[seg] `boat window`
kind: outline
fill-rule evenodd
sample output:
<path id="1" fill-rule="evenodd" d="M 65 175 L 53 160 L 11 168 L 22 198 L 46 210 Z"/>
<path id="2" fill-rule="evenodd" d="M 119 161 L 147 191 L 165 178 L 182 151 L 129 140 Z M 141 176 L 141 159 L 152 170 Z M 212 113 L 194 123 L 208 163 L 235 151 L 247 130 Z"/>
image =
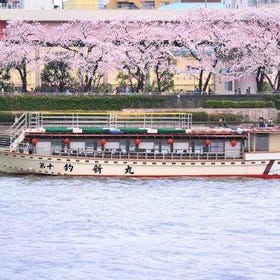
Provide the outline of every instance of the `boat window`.
<path id="1" fill-rule="evenodd" d="M 250 151 L 254 151 L 255 149 L 255 144 L 254 146 L 255 140 L 255 135 L 256 134 L 252 133 L 250 135 L 250 141 L 249 146 L 250 144 L 249 148 L 250 146 Z"/>
<path id="2" fill-rule="evenodd" d="M 161 153 L 161 141 L 159 140 L 155 140 L 154 143 L 154 148 L 153 152 L 157 152 Z"/>
<path id="3" fill-rule="evenodd" d="M 120 147 L 119 148 L 121 152 L 127 152 L 129 149 L 129 141 L 127 140 L 120 140 Z"/>
<path id="4" fill-rule="evenodd" d="M 150 141 L 141 141 L 139 147 L 139 149 L 149 152 L 153 151 L 155 147 L 155 146 L 154 142 Z"/>
<path id="5" fill-rule="evenodd" d="M 205 149 L 204 140 L 195 140 L 194 143 L 194 148 L 193 152 L 198 153 L 203 153 Z"/>
<path id="6" fill-rule="evenodd" d="M 175 141 L 173 145 L 173 150 L 178 153 L 182 153 L 189 150 L 190 146 L 189 142 L 183 141 Z"/>
<path id="7" fill-rule="evenodd" d="M 269 134 L 265 133 L 261 134 L 257 134 L 255 135 L 256 143 L 256 151 L 268 151 L 269 149 Z"/>
<path id="8" fill-rule="evenodd" d="M 162 141 L 161 144 L 161 151 L 163 154 L 170 153 L 171 152 L 170 147 L 170 145 L 166 142 L 168 141 Z"/>
<path id="9" fill-rule="evenodd" d="M 217 141 L 213 140 L 212 139 L 211 144 L 209 147 L 209 152 L 212 153 L 223 153 L 224 151 L 224 142 L 220 141 Z"/>
<path id="10" fill-rule="evenodd" d="M 106 148 L 108 151 L 112 151 L 113 153 L 117 152 L 120 146 L 120 145 L 119 141 L 114 141 L 108 140 L 106 143 Z"/>
<path id="11" fill-rule="evenodd" d="M 62 141 L 60 140 L 54 140 L 53 142 L 52 140 L 51 147 L 53 152 L 56 153 L 60 153 L 62 149 Z"/>
<path id="12" fill-rule="evenodd" d="M 85 144 L 85 148 L 87 152 L 93 152 L 94 150 L 94 142 L 92 141 L 86 141 Z M 97 146 L 97 143 L 96 144 Z"/>

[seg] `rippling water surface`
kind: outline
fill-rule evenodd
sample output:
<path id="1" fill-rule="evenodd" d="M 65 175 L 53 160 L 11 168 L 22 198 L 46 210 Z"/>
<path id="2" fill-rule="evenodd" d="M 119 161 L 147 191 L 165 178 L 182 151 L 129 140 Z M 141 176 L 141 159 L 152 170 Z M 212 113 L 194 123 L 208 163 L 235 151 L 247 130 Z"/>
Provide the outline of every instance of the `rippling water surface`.
<path id="1" fill-rule="evenodd" d="M 280 279 L 280 180 L 251 180 L 233 179 L 221 180 L 193 179 L 161 180 L 110 179 L 66 178 L 31 176 L 10 176 L 0 175 L 0 279 L 14 280 L 39 279 L 199 279 Z"/>

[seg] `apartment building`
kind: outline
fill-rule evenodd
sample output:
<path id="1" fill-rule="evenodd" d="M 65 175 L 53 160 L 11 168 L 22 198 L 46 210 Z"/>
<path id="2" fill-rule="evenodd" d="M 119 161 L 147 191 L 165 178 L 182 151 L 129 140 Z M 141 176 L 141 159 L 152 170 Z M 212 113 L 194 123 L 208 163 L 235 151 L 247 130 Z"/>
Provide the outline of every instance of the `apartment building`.
<path id="1" fill-rule="evenodd" d="M 278 6 L 280 6 L 280 0 L 224 0 L 224 5 L 225 3 L 226 8 L 234 8 L 238 9 L 247 8 L 254 7 L 252 8 L 261 7 L 273 8 Z"/>
<path id="2" fill-rule="evenodd" d="M 98 0 L 0 0 L 0 8 L 5 9 L 14 9 L 37 10 L 45 10 L 60 9 L 83 10 L 89 10 L 98 9 L 98 4 L 99 6 Z M 100 0 L 103 1 L 105 0 Z"/>

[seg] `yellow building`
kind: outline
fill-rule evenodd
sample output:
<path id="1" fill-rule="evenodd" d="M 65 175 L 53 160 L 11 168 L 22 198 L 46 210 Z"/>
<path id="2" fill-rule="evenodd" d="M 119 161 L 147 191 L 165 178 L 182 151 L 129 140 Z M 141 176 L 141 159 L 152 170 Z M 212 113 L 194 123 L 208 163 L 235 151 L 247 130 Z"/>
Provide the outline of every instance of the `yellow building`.
<path id="1" fill-rule="evenodd" d="M 73 6 L 68 6 L 69 10 L 42 10 L 30 11 L 22 9 L 15 10 L 7 9 L 0 10 L 0 17 L 6 21 L 13 19 L 24 18 L 31 21 L 38 21 L 48 18 L 50 28 L 63 22 L 67 22 L 77 18 L 84 18 L 106 20 L 110 20 L 120 16 L 127 19 L 133 15 L 135 19 L 141 19 L 147 16 L 152 19 L 157 20 L 175 20 L 179 16 L 183 16 L 186 11 L 173 11 L 149 10 L 138 9 L 132 12 L 128 10 L 119 10 L 116 14 L 116 10 L 76 10 L 74 3 L 83 2 L 71 0 L 68 4 L 71 2 Z M 178 72 L 173 76 L 175 90 L 180 92 L 181 90 L 193 90 L 198 84 L 198 76 L 185 71 L 187 65 L 195 65 L 195 61 L 188 57 L 178 55 L 176 61 Z M 28 89 L 30 90 L 41 86 L 41 72 L 44 66 L 35 64 L 36 66 L 32 65 L 27 69 L 28 75 Z M 116 69 L 112 69 L 105 74 L 102 82 L 111 84 L 113 88 L 119 87 L 118 70 Z M 224 82 L 221 77 L 217 77 L 213 74 L 210 84 L 212 90 L 219 94 L 225 93 Z M 18 89 L 20 92 L 21 82 L 18 71 L 12 71 L 12 82 Z M 151 86 L 156 76 L 150 68 L 149 79 L 149 83 Z M 40 53 L 44 51 L 41 49 L 39 54 L 34 53 L 34 57 L 40 57 Z M 84 2 L 84 4 L 88 1 L 92 3 L 97 0 L 90 1 L 88 0 Z M 78 73 L 76 77 L 80 83 Z"/>
<path id="2" fill-rule="evenodd" d="M 156 9 L 161 6 L 167 5 L 174 2 L 172 1 L 174 0 L 109 0 L 109 1 L 106 6 L 106 9 Z"/>
<path id="3" fill-rule="evenodd" d="M 94 10 L 98 9 L 98 0 L 68 0 L 63 2 L 63 9 L 80 10 Z"/>

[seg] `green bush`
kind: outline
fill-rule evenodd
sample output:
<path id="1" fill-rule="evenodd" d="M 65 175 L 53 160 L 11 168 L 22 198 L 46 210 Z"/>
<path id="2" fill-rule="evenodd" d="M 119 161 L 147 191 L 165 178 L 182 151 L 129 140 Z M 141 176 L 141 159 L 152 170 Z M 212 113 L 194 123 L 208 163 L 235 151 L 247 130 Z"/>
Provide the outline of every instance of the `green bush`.
<path id="1" fill-rule="evenodd" d="M 209 114 L 205 112 L 191 112 L 192 116 L 192 121 L 195 122 L 215 122 L 219 123 L 219 120 L 222 119 L 227 123 L 235 124 L 239 124 L 244 121 L 249 121 L 243 116 L 229 113 L 229 114 L 216 113 L 210 114 Z"/>
<path id="2" fill-rule="evenodd" d="M 127 108 L 161 108 L 165 100 L 159 96 L 93 96 L 95 97 L 87 96 L 10 96 L 6 97 L 0 96 L 0 111 L 37 111 L 44 110 L 46 111 L 51 110 L 119 110 Z"/>
<path id="3" fill-rule="evenodd" d="M 266 101 L 234 101 L 228 100 L 230 101 L 211 100 L 207 100 L 205 103 L 205 107 L 208 108 L 273 108 L 276 106 L 275 105 L 274 101 L 270 100 Z"/>
<path id="4" fill-rule="evenodd" d="M 276 95 L 277 96 L 272 96 L 270 101 L 274 102 L 275 106 L 277 110 L 280 110 L 280 96 Z"/>
<path id="5" fill-rule="evenodd" d="M 9 123 L 14 122 L 15 116 L 15 115 L 11 113 L 1 112 L 0 113 L 0 123 Z"/>
<path id="6" fill-rule="evenodd" d="M 192 114 L 192 121 L 195 122 L 205 122 L 209 121 L 209 115 L 205 112 L 194 112 L 190 113 Z"/>
<path id="7" fill-rule="evenodd" d="M 209 121 L 212 122 L 219 122 L 220 119 L 223 119 L 226 123 L 239 124 L 245 120 L 245 119 L 242 115 L 238 115 L 229 113 L 230 114 L 209 114 Z"/>

